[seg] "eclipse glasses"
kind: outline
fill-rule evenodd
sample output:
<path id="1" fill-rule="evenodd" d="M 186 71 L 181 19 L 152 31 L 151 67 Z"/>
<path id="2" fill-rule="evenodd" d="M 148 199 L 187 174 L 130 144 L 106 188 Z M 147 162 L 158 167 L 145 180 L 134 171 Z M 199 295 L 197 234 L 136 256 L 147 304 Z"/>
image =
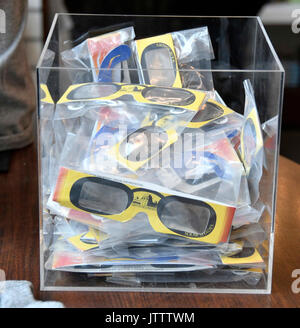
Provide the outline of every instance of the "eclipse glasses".
<path id="1" fill-rule="evenodd" d="M 127 221 L 131 220 L 140 212 L 147 214 L 149 222 L 154 231 L 159 233 L 179 236 L 193 240 L 207 243 L 216 244 L 227 241 L 230 230 L 235 208 L 217 203 L 188 198 L 136 187 L 132 185 L 114 181 L 73 170 L 61 167 L 53 198 L 53 200 L 66 207 L 94 214 L 126 224 Z"/>

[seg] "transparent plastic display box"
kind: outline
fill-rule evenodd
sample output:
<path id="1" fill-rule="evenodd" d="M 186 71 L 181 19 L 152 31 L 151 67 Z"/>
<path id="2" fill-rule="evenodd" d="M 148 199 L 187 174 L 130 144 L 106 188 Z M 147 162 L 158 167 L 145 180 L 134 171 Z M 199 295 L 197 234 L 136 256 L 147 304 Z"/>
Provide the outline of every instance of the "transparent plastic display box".
<path id="1" fill-rule="evenodd" d="M 259 17 L 212 17 L 93 15 L 56 14 L 37 67 L 38 95 L 39 103 L 38 107 L 40 226 L 40 273 L 42 290 L 129 291 L 242 293 L 271 293 L 272 271 L 274 243 L 274 227 L 279 146 L 284 77 L 284 71 Z M 114 237 L 111 246 L 115 253 L 101 262 L 100 256 L 93 253 L 103 241 L 103 234 L 99 232 L 104 222 L 116 220 L 99 215 L 98 206 L 101 198 L 109 215 L 123 212 L 119 208 L 119 190 L 145 188 L 151 191 L 146 208 L 160 205 L 161 192 L 166 190 L 177 199 L 191 199 L 190 203 L 199 201 L 198 195 L 188 188 L 183 191 L 154 181 L 144 184 L 143 165 L 132 169 L 129 181 L 124 178 L 130 175 L 124 168 L 113 175 L 110 167 L 102 166 L 102 162 L 96 159 L 92 168 L 84 166 L 92 135 L 95 131 L 96 123 L 101 124 L 100 114 L 121 111 L 123 123 L 129 125 L 134 123 L 132 119 L 126 121 L 124 113 L 133 110 L 141 125 L 141 118 L 150 120 L 159 116 L 163 108 L 155 105 L 170 91 L 174 98 L 166 111 L 170 117 L 188 112 L 177 98 L 186 95 L 183 83 L 190 79 L 196 83 L 188 85 L 187 107 L 201 94 L 215 99 L 235 112 L 239 120 L 244 120 L 245 96 L 244 81 L 248 81 L 253 88 L 263 141 L 263 162 L 257 203 L 249 205 L 256 215 L 249 211 L 236 226 L 230 224 L 226 236 L 211 243 L 207 232 L 208 240 L 188 238 L 198 235 L 189 226 L 183 234 L 171 229 L 171 221 L 163 221 L 157 209 L 159 223 L 152 223 L 152 227 L 163 224 L 162 230 L 152 229 L 147 218 L 152 212 L 146 210 L 132 219 L 137 221 L 130 230 L 130 221 L 113 226 Z M 119 189 L 115 195 L 118 200 L 105 203 L 102 198 L 113 193 L 114 184 L 109 183 L 100 187 L 90 186 L 83 195 L 83 184 L 80 188 L 82 199 L 72 200 L 63 181 L 67 169 L 96 177 L 97 181 L 114 181 L 117 187 L 132 180 L 132 186 Z M 167 35 L 172 32 L 202 28 L 207 26 L 211 43 L 205 43 L 203 39 L 186 38 L 180 33 L 177 43 L 184 46 L 190 58 L 181 64 L 173 42 L 163 38 L 153 39 L 147 46 L 149 51 L 139 58 L 135 41 L 156 36 Z M 188 242 L 195 242 L 201 251 L 190 256 L 186 262 L 174 258 L 171 249 L 188 251 Z M 204 210 L 196 207 L 195 212 L 184 212 L 181 224 L 188 225 L 206 215 Z M 138 262 L 148 257 L 162 255 L 165 248 L 170 262 Z M 223 175 L 218 190 L 220 196 L 233 200 L 232 193 L 223 187 Z M 212 200 L 223 206 L 219 199 L 215 198 L 209 186 L 211 192 L 199 194 L 205 202 Z M 111 32 L 108 38 L 92 39 L 102 41 L 94 43 L 94 50 L 87 40 Z M 110 259 L 129 259 L 136 262 L 123 262 L 117 266 Z M 222 256 L 232 259 L 249 258 L 240 262 L 222 261 Z M 122 54 L 110 52 L 121 45 L 125 45 Z M 225 115 L 215 126 L 229 123 Z M 145 89 L 154 91 L 153 98 L 147 98 Z M 254 251 L 258 253 L 260 260 L 251 258 Z M 181 126 L 180 120 L 173 120 L 170 124 Z M 86 86 L 75 95 L 79 84 Z M 236 190 L 241 187 L 230 182 L 230 186 Z M 241 255 L 247 245 L 249 254 Z M 220 225 L 226 217 L 217 217 Z M 119 92 L 117 99 L 111 95 Z M 172 132 L 168 131 L 167 136 L 171 138 Z M 97 257 L 91 260 L 91 254 Z M 237 129 L 237 136 L 242 131 Z"/>

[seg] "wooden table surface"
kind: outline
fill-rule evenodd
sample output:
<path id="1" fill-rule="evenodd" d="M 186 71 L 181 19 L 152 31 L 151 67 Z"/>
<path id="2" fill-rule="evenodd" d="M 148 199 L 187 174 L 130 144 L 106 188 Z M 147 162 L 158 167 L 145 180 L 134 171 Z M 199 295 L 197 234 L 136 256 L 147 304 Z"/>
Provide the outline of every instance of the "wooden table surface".
<path id="1" fill-rule="evenodd" d="M 300 307 L 300 293 L 296 294 L 292 292 L 291 286 L 294 279 L 292 275 L 293 270 L 300 269 L 300 201 L 299 193 L 300 187 L 300 165 L 280 156 L 277 205 L 273 283 L 272 295 L 207 294 L 155 293 L 111 292 L 39 292 L 39 236 L 37 167 L 35 146 L 33 145 L 14 152 L 9 173 L 0 175 L 0 269 L 5 271 L 7 280 L 27 280 L 33 283 L 35 298 L 41 300 L 54 300 L 63 302 L 66 307 L 105 307 L 109 308 L 118 307 L 148 308 L 155 307 L 186 307 L 190 308 L 213 307 Z"/>

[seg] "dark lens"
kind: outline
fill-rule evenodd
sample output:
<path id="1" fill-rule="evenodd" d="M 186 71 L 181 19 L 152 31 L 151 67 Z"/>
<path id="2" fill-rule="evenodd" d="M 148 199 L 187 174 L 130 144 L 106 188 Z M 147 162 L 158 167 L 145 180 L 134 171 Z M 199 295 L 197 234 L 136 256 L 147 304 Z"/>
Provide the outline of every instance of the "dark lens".
<path id="1" fill-rule="evenodd" d="M 215 224 L 215 212 L 209 205 L 202 202 L 195 201 L 189 200 L 182 198 L 176 198 L 174 197 L 169 200 L 165 201 L 165 203 L 159 206 L 159 215 L 160 219 L 165 226 L 171 230 L 180 234 L 184 235 L 188 235 L 196 237 L 199 236 L 203 236 L 209 233 L 213 228 Z"/>
<path id="2" fill-rule="evenodd" d="M 207 181 L 209 181 L 217 177 L 215 173 L 206 173 L 201 176 L 202 177 L 191 179 L 185 179 L 185 182 L 190 185 L 198 185 Z"/>
<path id="3" fill-rule="evenodd" d="M 162 147 L 166 144 L 168 140 L 168 136 L 166 132 L 160 128 L 155 126 L 150 126 L 145 128 L 142 128 L 129 135 L 121 144 L 119 148 L 120 154 L 125 158 L 130 161 L 136 162 L 145 160 L 152 157 L 160 151 Z"/>
<path id="4" fill-rule="evenodd" d="M 106 97 L 111 95 L 118 91 L 120 88 L 119 86 L 114 84 L 90 83 L 91 84 L 86 84 L 79 87 L 71 91 L 68 96 L 68 99 L 72 100 L 76 100 L 89 99 Z"/>
<path id="5" fill-rule="evenodd" d="M 145 88 L 142 93 L 143 97 L 150 101 L 157 103 L 166 105 L 170 105 L 185 106 L 191 104 L 195 101 L 195 95 L 190 92 L 186 90 L 175 88 L 166 88 L 152 87 L 148 87 L 150 88 Z"/>
<path id="6" fill-rule="evenodd" d="M 154 49 L 150 50 L 149 49 L 144 52 L 143 57 L 145 61 L 146 66 L 149 79 L 149 83 L 153 85 L 166 86 L 171 86 L 176 78 L 176 71 L 173 67 L 172 57 L 170 55 L 171 50 L 165 47 L 159 47 Z"/>
<path id="7" fill-rule="evenodd" d="M 142 54 L 141 59 L 141 64 L 145 81 L 144 83 L 159 86 L 168 87 L 172 86 L 175 80 L 176 76 L 176 67 L 174 53 L 168 45 L 161 43 L 154 43 L 156 44 L 151 44 L 145 48 Z"/>
<path id="8" fill-rule="evenodd" d="M 92 213 L 107 214 L 107 215 L 118 214 L 124 211 L 127 207 L 131 196 L 130 189 L 123 185 L 118 183 L 107 180 L 96 178 L 90 177 L 92 178 L 84 178 L 79 180 L 72 186 L 70 194 L 70 199 L 73 204 L 79 208 Z"/>
<path id="9" fill-rule="evenodd" d="M 197 113 L 192 120 L 192 122 L 203 122 L 218 118 L 219 117 L 224 113 L 224 110 L 219 106 L 213 103 L 209 102 L 207 102 Z"/>
<path id="10" fill-rule="evenodd" d="M 254 254 L 255 250 L 253 247 L 243 247 L 242 251 L 237 254 L 230 256 L 230 258 L 246 258 L 252 256 Z"/>

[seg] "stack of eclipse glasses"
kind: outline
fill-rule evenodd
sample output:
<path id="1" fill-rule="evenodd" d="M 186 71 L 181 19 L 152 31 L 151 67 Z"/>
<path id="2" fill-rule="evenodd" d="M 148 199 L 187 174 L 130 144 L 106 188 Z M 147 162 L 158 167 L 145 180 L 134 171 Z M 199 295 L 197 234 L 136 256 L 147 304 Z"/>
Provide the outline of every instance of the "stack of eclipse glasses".
<path id="1" fill-rule="evenodd" d="M 259 222 L 265 207 L 259 199 L 259 186 L 263 164 L 263 135 L 250 80 L 244 80 L 245 98 L 244 116 L 227 106 L 213 86 L 213 77 L 210 71 L 201 72 L 203 65 L 207 68 L 214 56 L 207 28 L 188 30 L 137 40 L 132 27 L 88 39 L 61 54 L 66 64 L 83 56 L 79 62 L 90 63 L 92 74 L 83 81 L 71 75 L 72 83 L 55 104 L 46 84 L 40 84 L 42 165 L 43 229 L 47 253 L 46 269 L 86 274 L 115 284 L 142 285 L 150 283 L 230 283 L 234 282 L 257 285 L 264 275 L 263 245 L 266 237 Z"/>

